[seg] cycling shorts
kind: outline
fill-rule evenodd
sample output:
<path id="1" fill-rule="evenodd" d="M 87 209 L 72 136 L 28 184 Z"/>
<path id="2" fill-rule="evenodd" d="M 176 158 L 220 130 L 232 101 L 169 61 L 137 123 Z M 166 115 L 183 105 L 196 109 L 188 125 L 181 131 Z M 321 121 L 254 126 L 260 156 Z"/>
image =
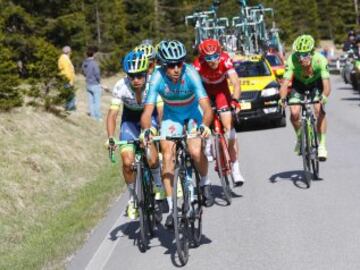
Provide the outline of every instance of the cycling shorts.
<path id="1" fill-rule="evenodd" d="M 195 128 L 202 124 L 202 109 L 196 104 L 190 108 L 193 108 L 188 110 L 188 111 L 180 114 L 175 111 L 171 111 L 166 105 L 164 108 L 163 120 L 162 120 L 160 132 L 161 136 L 174 136 L 183 134 L 183 128 L 186 122 L 187 124 L 187 133 L 191 132 Z"/>
<path id="2" fill-rule="evenodd" d="M 133 140 L 138 138 L 141 132 L 140 120 L 140 116 L 136 121 L 129 121 L 125 119 L 122 119 L 120 126 L 120 131 L 119 140 Z M 121 153 L 125 151 L 130 151 L 134 152 L 135 150 L 134 145 L 132 144 L 125 144 L 120 146 L 120 153 Z M 158 128 L 157 115 L 153 113 L 152 118 L 152 127 Z"/>
<path id="3" fill-rule="evenodd" d="M 212 87 L 208 87 L 206 84 L 206 91 L 211 101 L 215 104 L 216 108 L 216 109 L 220 110 L 230 108 L 231 104 L 232 97 L 231 95 L 228 87 L 221 84 L 217 85 L 220 86 L 215 90 L 212 85 Z"/>
<path id="4" fill-rule="evenodd" d="M 320 100 L 323 89 L 322 79 L 319 79 L 308 85 L 307 85 L 295 79 L 293 81 L 292 89 L 289 96 L 288 103 L 290 105 L 294 103 L 298 103 L 303 100 L 305 91 L 309 89 L 310 93 L 311 100 L 315 102 Z"/>

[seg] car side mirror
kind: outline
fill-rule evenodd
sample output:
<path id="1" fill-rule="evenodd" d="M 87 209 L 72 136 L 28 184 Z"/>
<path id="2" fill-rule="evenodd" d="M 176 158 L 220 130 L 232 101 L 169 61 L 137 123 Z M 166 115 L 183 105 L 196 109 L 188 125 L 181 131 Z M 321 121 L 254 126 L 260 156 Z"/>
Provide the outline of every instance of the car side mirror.
<path id="1" fill-rule="evenodd" d="M 275 75 L 278 77 L 279 77 L 283 76 L 285 72 L 284 69 L 278 69 L 275 71 Z"/>

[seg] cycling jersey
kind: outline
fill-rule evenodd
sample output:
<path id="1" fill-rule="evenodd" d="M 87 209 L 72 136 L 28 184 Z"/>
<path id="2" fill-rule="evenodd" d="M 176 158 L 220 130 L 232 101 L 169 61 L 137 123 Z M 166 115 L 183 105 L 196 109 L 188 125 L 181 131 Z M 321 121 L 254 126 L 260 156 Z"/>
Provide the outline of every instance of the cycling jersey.
<path id="1" fill-rule="evenodd" d="M 204 82 L 205 88 L 209 97 L 215 101 L 217 109 L 221 109 L 226 108 L 230 106 L 231 99 L 231 95 L 229 89 L 227 81 L 227 75 L 234 73 L 236 73 L 231 59 L 227 53 L 221 52 L 218 66 L 216 69 L 212 69 L 207 63 L 203 57 L 196 58 L 193 64 L 195 68 L 199 73 L 203 82 Z"/>
<path id="2" fill-rule="evenodd" d="M 311 91 L 311 98 L 313 101 L 317 101 L 320 99 L 323 88 L 322 79 L 328 79 L 330 76 L 327 59 L 319 53 L 315 52 L 311 60 L 312 74 L 309 76 L 306 74 L 297 57 L 295 54 L 290 55 L 286 63 L 286 70 L 284 76 L 285 80 L 286 79 L 292 80 L 292 90 L 289 96 L 289 104 L 295 103 L 299 103 L 303 99 L 303 95 L 305 90 Z"/>
<path id="3" fill-rule="evenodd" d="M 141 115 L 143 111 L 144 107 L 144 103 L 148 92 L 148 84 L 146 84 L 145 89 L 142 93 L 140 104 L 136 99 L 136 93 L 132 89 L 129 78 L 125 77 L 116 83 L 113 89 L 113 96 L 110 108 L 114 110 L 119 110 L 121 103 L 123 106 L 122 116 L 120 124 L 120 133 L 119 140 L 130 140 L 135 139 L 139 136 L 141 131 L 140 122 Z M 121 152 L 126 151 L 133 151 L 134 149 L 133 145 L 123 145 L 119 148 Z M 156 128 L 158 127 L 157 120 L 157 111 L 155 110 L 152 116 L 152 125 Z M 161 103 L 161 99 L 159 99 L 157 104 Z"/>
<path id="4" fill-rule="evenodd" d="M 286 68 L 285 73 L 283 77 L 286 79 L 290 80 L 294 79 L 306 85 L 307 85 L 316 81 L 319 79 L 329 79 L 330 75 L 328 67 L 328 63 L 326 58 L 316 51 L 312 56 L 311 61 L 312 70 L 312 74 L 308 75 L 305 73 L 304 69 L 301 65 L 295 53 L 291 54 L 288 58 L 286 62 Z"/>
<path id="5" fill-rule="evenodd" d="M 111 103 L 111 109 L 118 110 L 120 107 L 120 105 L 123 105 L 123 112 L 122 119 L 132 121 L 139 121 L 141 115 L 144 108 L 144 103 L 149 90 L 148 83 L 146 83 L 145 89 L 142 93 L 141 100 L 140 104 L 136 99 L 136 93 L 132 89 L 129 78 L 125 77 L 116 83 L 113 89 L 113 97 Z M 163 100 L 159 97 L 157 101 L 157 105 L 161 105 Z"/>
<path id="6" fill-rule="evenodd" d="M 208 98 L 207 96 L 199 75 L 191 65 L 185 64 L 184 63 L 179 80 L 175 83 L 167 76 L 164 68 L 156 69 L 152 75 L 149 86 L 149 92 L 146 98 L 145 104 L 155 104 L 158 96 L 161 96 L 164 103 L 164 114 L 161 126 L 161 134 L 167 136 L 182 134 L 185 121 L 193 119 L 196 124 L 202 124 L 202 113 L 198 103 L 200 99 Z"/>

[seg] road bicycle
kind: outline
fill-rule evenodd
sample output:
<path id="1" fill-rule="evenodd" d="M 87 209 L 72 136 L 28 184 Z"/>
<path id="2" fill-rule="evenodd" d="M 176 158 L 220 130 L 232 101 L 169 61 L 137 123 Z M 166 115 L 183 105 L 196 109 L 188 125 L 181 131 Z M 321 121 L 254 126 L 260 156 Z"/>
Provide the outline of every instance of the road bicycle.
<path id="1" fill-rule="evenodd" d="M 301 144 L 300 151 L 302 156 L 305 179 L 308 188 L 310 187 L 312 179 L 319 179 L 319 169 L 318 146 L 319 146 L 318 135 L 316 125 L 316 118 L 311 107 L 312 104 L 319 103 L 319 101 L 313 101 L 310 94 L 311 92 L 307 90 L 304 95 L 304 99 L 299 102 L 288 104 L 291 105 L 301 105 Z"/>
<path id="2" fill-rule="evenodd" d="M 154 235 L 154 226 L 161 221 L 161 217 L 157 214 L 155 196 L 153 188 L 153 183 L 154 183 L 150 168 L 147 161 L 147 148 L 142 147 L 140 139 L 135 139 L 133 140 L 126 140 L 118 141 L 108 144 L 115 146 L 115 145 L 120 146 L 126 144 L 133 144 L 135 147 L 135 160 L 133 165 L 133 169 L 136 174 L 134 200 L 135 208 L 137 208 L 139 213 L 140 237 L 138 240 L 138 246 L 141 252 L 145 252 L 149 247 L 150 240 Z M 115 163 L 115 157 L 113 147 L 110 147 L 109 152 L 110 159 Z"/>
<path id="3" fill-rule="evenodd" d="M 224 135 L 224 128 L 220 120 L 220 114 L 224 112 L 229 112 L 230 110 L 235 118 L 235 112 L 230 108 L 218 110 L 213 106 L 214 116 L 214 120 L 212 126 L 212 132 L 214 136 L 213 142 L 215 158 L 216 162 L 215 163 L 215 170 L 218 174 L 221 181 L 222 189 L 223 187 L 224 198 L 229 206 L 232 201 L 232 189 L 230 183 L 230 181 L 234 187 L 234 178 L 232 172 L 232 164 L 230 156 L 228 149 L 228 144 L 226 139 Z"/>
<path id="4" fill-rule="evenodd" d="M 153 138 L 153 140 L 167 140 L 175 142 L 175 167 L 173 189 L 172 199 L 173 201 L 173 210 L 174 228 L 177 252 L 181 264 L 184 265 L 188 262 L 189 256 L 189 248 L 191 244 L 195 247 L 200 245 L 202 234 L 202 211 L 203 195 L 200 186 L 200 177 L 199 173 L 195 167 L 187 148 L 187 140 L 190 139 L 198 138 L 200 135 L 187 134 L 176 136 L 167 136 L 163 137 L 159 136 Z"/>

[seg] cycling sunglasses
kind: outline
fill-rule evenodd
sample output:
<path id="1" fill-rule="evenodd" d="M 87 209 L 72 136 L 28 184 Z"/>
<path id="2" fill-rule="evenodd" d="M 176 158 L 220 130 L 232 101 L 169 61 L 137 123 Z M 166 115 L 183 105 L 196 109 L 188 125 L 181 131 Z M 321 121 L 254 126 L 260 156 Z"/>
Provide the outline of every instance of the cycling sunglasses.
<path id="1" fill-rule="evenodd" d="M 299 60 L 306 60 L 308 59 L 313 55 L 309 52 L 305 53 L 298 53 L 298 55 L 297 55 Z"/>
<path id="2" fill-rule="evenodd" d="M 218 60 L 220 56 L 218 53 L 214 53 L 216 54 L 208 55 L 204 56 L 204 58 L 206 62 L 210 62 Z"/>
<path id="3" fill-rule="evenodd" d="M 181 60 L 180 62 L 172 63 L 170 63 L 166 64 L 166 67 L 172 69 L 176 68 L 174 67 L 182 68 L 183 64 L 183 63 Z"/>
<path id="4" fill-rule="evenodd" d="M 130 77 L 129 78 L 133 79 L 137 78 L 140 79 L 144 77 L 146 77 L 147 73 L 145 72 L 141 72 L 137 73 L 132 73 L 126 74 Z"/>

